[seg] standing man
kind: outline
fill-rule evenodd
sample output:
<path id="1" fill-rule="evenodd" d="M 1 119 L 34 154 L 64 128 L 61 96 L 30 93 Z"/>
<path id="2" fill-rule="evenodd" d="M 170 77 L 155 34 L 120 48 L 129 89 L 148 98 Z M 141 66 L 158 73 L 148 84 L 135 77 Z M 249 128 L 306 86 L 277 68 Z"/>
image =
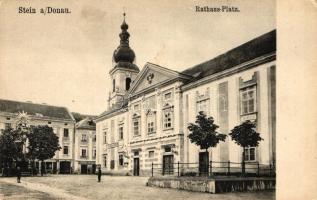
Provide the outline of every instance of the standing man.
<path id="1" fill-rule="evenodd" d="M 17 177 L 17 183 L 20 183 L 21 175 L 21 170 L 19 166 L 18 165 L 16 173 Z"/>
<path id="2" fill-rule="evenodd" d="M 98 178 L 98 182 L 102 181 L 101 180 L 101 174 L 102 176 L 101 171 L 101 166 L 99 164 L 98 169 L 98 174 L 97 172 Z"/>

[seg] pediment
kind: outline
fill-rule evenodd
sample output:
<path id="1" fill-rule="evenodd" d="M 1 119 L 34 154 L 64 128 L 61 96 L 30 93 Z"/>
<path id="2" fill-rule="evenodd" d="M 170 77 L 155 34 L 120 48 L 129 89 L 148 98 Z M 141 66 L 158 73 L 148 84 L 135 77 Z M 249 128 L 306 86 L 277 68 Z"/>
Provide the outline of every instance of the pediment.
<path id="1" fill-rule="evenodd" d="M 130 94 L 138 93 L 147 89 L 158 86 L 161 84 L 174 79 L 178 78 L 185 79 L 189 79 L 190 77 L 179 73 L 177 72 L 163 67 L 149 63 L 147 63 L 143 69 L 136 78 L 132 87 L 130 91 Z"/>

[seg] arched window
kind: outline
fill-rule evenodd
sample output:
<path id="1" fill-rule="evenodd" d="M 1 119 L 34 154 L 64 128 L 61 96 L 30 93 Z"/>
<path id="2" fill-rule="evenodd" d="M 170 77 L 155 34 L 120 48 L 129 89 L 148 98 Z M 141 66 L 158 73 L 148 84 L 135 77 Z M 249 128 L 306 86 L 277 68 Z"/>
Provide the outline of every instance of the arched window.
<path id="1" fill-rule="evenodd" d="M 113 79 L 113 92 L 115 92 L 115 79 Z"/>
<path id="2" fill-rule="evenodd" d="M 128 77 L 126 79 L 126 90 L 129 90 L 130 89 L 131 79 L 132 78 Z"/>

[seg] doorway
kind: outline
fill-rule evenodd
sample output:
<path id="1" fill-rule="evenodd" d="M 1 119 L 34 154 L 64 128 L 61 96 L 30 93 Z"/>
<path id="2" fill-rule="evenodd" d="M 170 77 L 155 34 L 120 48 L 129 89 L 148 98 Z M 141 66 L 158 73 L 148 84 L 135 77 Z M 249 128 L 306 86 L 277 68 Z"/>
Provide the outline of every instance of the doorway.
<path id="1" fill-rule="evenodd" d="M 174 169 L 173 162 L 174 160 L 173 155 L 164 155 L 163 158 L 163 175 L 169 174 L 173 174 L 174 171 L 173 167 Z"/>
<path id="2" fill-rule="evenodd" d="M 199 155 L 199 175 L 208 175 L 209 171 L 209 152 L 200 152 Z"/>
<path id="3" fill-rule="evenodd" d="M 139 169 L 140 171 L 139 162 L 139 158 L 134 158 L 134 162 L 133 175 L 135 176 L 139 176 Z"/>
<path id="4" fill-rule="evenodd" d="M 81 174 L 87 174 L 87 165 L 85 164 L 81 164 Z"/>
<path id="5" fill-rule="evenodd" d="M 60 164 L 60 173 L 63 174 L 70 174 L 71 172 L 71 163 L 67 161 L 61 161 Z"/>

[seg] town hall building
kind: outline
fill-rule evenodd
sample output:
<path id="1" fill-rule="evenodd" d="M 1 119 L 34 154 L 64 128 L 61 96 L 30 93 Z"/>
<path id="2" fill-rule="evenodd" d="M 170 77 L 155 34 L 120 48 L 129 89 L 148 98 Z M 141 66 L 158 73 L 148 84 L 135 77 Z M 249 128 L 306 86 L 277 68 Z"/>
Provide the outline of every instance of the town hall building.
<path id="1" fill-rule="evenodd" d="M 198 112 L 202 111 L 208 116 L 212 116 L 219 127 L 218 132 L 228 134 L 236 126 L 247 120 L 255 121 L 257 129 L 263 139 L 257 147 L 247 147 L 245 157 L 247 163 L 257 162 L 263 165 L 268 165 L 275 162 L 276 108 L 275 90 L 276 84 L 275 78 L 276 62 L 276 31 L 274 30 L 249 41 L 221 55 L 180 72 L 176 71 L 151 63 L 146 63 L 141 71 L 135 63 L 135 54 L 129 45 L 128 25 L 124 20 L 121 26 L 120 44 L 114 52 L 113 57 L 114 66 L 109 73 L 112 80 L 112 89 L 109 97 L 107 110 L 95 118 L 96 126 L 96 164 L 100 165 L 103 172 L 114 174 L 149 175 L 151 171 L 152 163 L 162 165 L 162 171 L 172 168 L 174 163 L 198 163 L 202 160 L 242 162 L 242 149 L 228 137 L 225 142 L 220 142 L 216 148 L 209 148 L 209 153 L 190 142 L 188 136 L 190 132 L 187 128 L 189 123 L 194 123 Z"/>

